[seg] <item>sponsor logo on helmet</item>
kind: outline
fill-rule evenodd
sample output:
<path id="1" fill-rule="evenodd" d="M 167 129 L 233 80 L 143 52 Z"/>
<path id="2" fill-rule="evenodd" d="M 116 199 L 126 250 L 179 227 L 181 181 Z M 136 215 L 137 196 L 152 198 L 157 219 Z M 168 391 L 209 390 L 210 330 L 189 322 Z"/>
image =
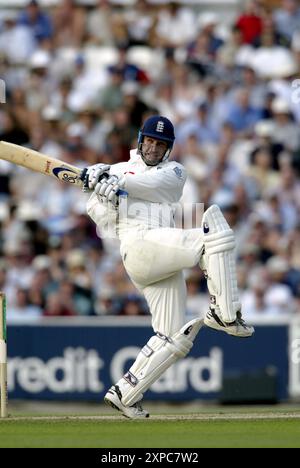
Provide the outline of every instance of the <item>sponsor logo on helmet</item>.
<path id="1" fill-rule="evenodd" d="M 158 121 L 156 129 L 157 132 L 162 133 L 164 132 L 164 127 L 165 125 L 163 121 Z"/>

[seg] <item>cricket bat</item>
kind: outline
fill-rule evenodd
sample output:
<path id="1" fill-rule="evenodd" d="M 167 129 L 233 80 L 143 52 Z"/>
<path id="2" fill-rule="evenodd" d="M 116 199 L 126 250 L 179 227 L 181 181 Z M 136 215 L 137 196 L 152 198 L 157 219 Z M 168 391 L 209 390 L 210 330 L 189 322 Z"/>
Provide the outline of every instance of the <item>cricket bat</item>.
<path id="1" fill-rule="evenodd" d="M 58 179 L 61 181 L 76 185 L 82 188 L 86 192 L 90 191 L 88 185 L 87 176 L 87 168 L 82 169 L 54 158 L 48 156 L 40 152 L 18 145 L 3 141 L 0 141 L 0 158 L 7 161 L 26 168 Z M 118 196 L 126 196 L 129 194 L 125 191 L 120 189 L 116 192 Z M 103 173 L 99 180 L 110 177 L 107 173 Z"/>
<path id="2" fill-rule="evenodd" d="M 0 158 L 7 161 L 46 175 L 51 176 L 65 182 L 76 185 L 83 188 L 85 185 L 85 178 L 86 170 L 77 167 L 28 148 L 3 141 L 0 141 Z"/>

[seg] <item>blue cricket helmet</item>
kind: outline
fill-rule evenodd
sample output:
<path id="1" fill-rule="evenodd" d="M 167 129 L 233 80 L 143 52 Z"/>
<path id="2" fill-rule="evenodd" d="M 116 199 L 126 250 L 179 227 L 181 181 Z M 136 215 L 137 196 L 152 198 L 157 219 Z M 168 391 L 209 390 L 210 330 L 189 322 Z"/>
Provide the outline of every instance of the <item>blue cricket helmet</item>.
<path id="1" fill-rule="evenodd" d="M 139 133 L 138 140 L 138 148 L 139 152 L 143 157 L 142 150 L 142 146 L 145 135 L 146 136 L 159 140 L 164 141 L 168 144 L 168 148 L 164 157 L 162 161 L 166 160 L 169 156 L 174 144 L 175 138 L 174 126 L 170 120 L 165 117 L 156 115 L 148 118 L 145 122 Z"/>

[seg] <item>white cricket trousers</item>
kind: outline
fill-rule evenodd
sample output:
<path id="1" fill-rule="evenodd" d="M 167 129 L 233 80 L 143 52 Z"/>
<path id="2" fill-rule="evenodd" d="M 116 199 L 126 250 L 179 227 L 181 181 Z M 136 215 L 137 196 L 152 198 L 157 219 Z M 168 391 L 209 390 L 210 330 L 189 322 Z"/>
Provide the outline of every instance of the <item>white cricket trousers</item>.
<path id="1" fill-rule="evenodd" d="M 176 332 L 185 324 L 186 303 L 187 295 L 185 282 L 182 270 L 199 264 L 200 259 L 203 249 L 203 229 L 193 229 L 187 230 L 172 228 L 158 228 L 156 229 L 138 231 L 137 236 L 133 239 L 132 234 L 121 241 L 121 253 L 126 271 L 135 285 L 144 295 L 149 306 L 152 317 L 152 324 L 154 331 L 171 337 Z"/>

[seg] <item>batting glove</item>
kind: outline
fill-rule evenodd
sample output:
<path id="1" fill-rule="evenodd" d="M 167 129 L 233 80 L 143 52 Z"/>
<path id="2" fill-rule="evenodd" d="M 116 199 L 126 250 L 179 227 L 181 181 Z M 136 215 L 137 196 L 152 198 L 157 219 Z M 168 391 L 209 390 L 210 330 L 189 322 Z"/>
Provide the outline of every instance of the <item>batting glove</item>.
<path id="1" fill-rule="evenodd" d="M 112 176 L 108 178 L 104 178 L 98 182 L 94 190 L 97 195 L 100 202 L 110 204 L 114 207 L 117 207 L 119 202 L 118 193 L 120 189 L 121 185 L 120 180 L 116 175 L 112 175 Z"/>
<path id="2" fill-rule="evenodd" d="M 108 175 L 109 177 L 110 165 L 100 163 L 89 167 L 87 169 L 86 175 L 87 179 L 87 183 L 88 187 L 90 190 L 94 190 L 99 182 L 104 173 Z"/>

